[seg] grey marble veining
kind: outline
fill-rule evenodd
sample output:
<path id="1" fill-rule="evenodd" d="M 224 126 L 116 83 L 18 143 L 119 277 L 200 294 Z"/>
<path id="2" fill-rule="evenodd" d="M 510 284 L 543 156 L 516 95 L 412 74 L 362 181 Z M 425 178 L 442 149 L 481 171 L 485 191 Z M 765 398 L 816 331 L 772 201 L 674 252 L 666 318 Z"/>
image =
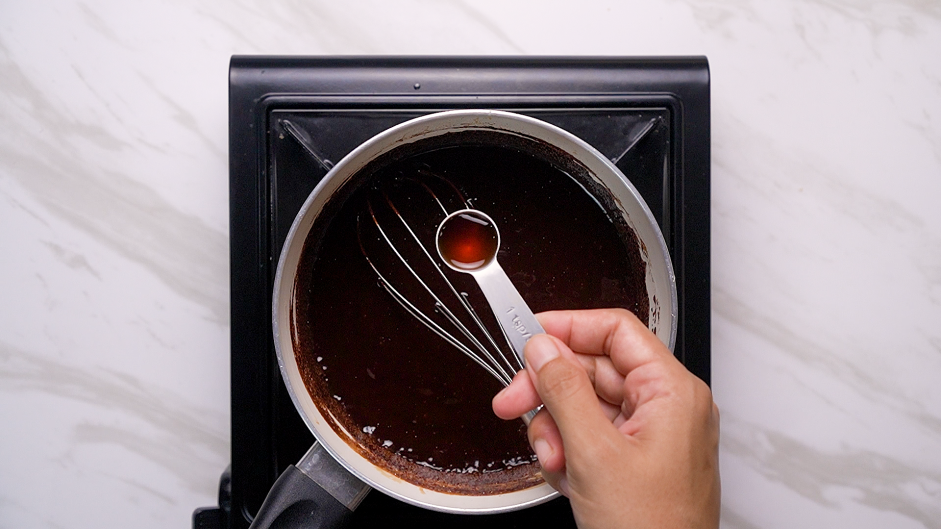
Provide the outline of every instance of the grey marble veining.
<path id="1" fill-rule="evenodd" d="M 894 458 L 870 451 L 844 450 L 837 452 L 815 450 L 799 440 L 782 433 L 727 422 L 723 447 L 736 456 L 749 461 L 769 480 L 783 484 L 807 499 L 823 506 L 834 507 L 839 504 L 832 491 L 838 488 L 852 489 L 855 501 L 880 511 L 893 512 L 921 523 L 926 527 L 938 527 L 941 510 L 932 494 L 941 488 L 941 473 L 926 470 L 916 463 L 909 464 Z"/>
<path id="2" fill-rule="evenodd" d="M 68 365 L 17 349 L 0 341 L 0 353 L 4 362 L 0 377 L 5 389 L 22 393 L 35 392 L 75 402 L 79 402 L 120 414 L 125 414 L 143 422 L 159 433 L 132 431 L 112 425 L 98 424 L 94 420 L 75 425 L 71 442 L 77 445 L 93 443 L 117 444 L 165 467 L 196 492 L 198 488 L 192 485 L 201 481 L 196 472 L 202 471 L 198 451 L 225 452 L 227 439 L 215 430 L 219 422 L 209 410 L 201 410 L 192 402 L 188 402 L 171 393 L 163 392 L 148 386 L 145 380 L 106 368 L 90 369 Z"/>
<path id="3" fill-rule="evenodd" d="M 228 341 L 227 67 L 231 54 L 459 54 L 708 55 L 712 74 L 713 389 L 722 413 L 723 528 L 735 529 L 808 527 L 941 528 L 941 168 L 941 4 L 928 0 L 889 2 L 866 0 L 601 2 L 522 1 L 292 2 L 147 0 L 135 3 L 8 0 L 0 5 L 0 410 L 0 527 L 186 527 L 194 507 L 216 504 L 217 479 L 229 460 Z"/>
<path id="4" fill-rule="evenodd" d="M 5 86 L 5 95 L 17 104 L 2 107 L 2 117 L 15 141 L 0 147 L 0 154 L 7 178 L 13 178 L 46 208 L 72 225 L 79 226 L 129 259 L 147 266 L 182 295 L 211 307 L 221 321 L 227 320 L 227 292 L 224 284 L 212 280 L 227 274 L 226 233 L 209 227 L 194 215 L 181 211 L 147 184 L 134 176 L 140 169 L 128 166 L 122 155 L 126 151 L 153 150 L 162 155 L 175 155 L 157 146 L 141 145 L 116 115 L 118 127 L 110 128 L 92 120 L 77 119 L 44 95 L 41 87 L 35 86 L 15 63 L 4 61 L 0 70 Z M 173 121 L 201 137 L 192 119 L 169 100 Z M 221 160 L 225 157 L 218 147 L 207 151 Z"/>

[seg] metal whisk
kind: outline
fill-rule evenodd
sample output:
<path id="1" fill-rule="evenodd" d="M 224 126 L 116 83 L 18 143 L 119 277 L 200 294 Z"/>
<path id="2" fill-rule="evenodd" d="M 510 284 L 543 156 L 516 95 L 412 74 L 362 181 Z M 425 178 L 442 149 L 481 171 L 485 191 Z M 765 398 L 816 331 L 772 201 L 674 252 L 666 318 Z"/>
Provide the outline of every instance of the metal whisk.
<path id="1" fill-rule="evenodd" d="M 362 254 L 376 275 L 379 283 L 408 313 L 449 344 L 478 364 L 505 386 L 510 383 L 515 373 L 524 368 L 521 359 L 516 355 L 504 352 L 514 348 L 502 326 L 497 326 L 507 347 L 501 347 L 469 301 L 467 293 L 459 290 L 445 272 L 435 248 L 434 228 L 452 212 L 470 208 L 471 204 L 451 182 L 440 176 L 424 169 L 417 169 L 414 175 L 400 177 L 372 188 L 364 211 L 359 217 L 357 231 Z"/>

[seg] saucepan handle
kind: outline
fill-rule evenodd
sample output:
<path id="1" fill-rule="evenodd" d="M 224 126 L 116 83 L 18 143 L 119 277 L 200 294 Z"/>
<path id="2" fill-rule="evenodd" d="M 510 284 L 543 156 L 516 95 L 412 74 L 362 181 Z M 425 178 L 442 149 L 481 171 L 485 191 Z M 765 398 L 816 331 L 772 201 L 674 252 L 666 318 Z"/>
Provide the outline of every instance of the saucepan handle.
<path id="1" fill-rule="evenodd" d="M 348 522 L 356 508 L 371 489 L 332 458 L 320 444 L 316 442 L 298 464 L 289 466 L 281 475 L 272 487 L 252 523 L 251 529 L 322 528 L 341 528 Z"/>

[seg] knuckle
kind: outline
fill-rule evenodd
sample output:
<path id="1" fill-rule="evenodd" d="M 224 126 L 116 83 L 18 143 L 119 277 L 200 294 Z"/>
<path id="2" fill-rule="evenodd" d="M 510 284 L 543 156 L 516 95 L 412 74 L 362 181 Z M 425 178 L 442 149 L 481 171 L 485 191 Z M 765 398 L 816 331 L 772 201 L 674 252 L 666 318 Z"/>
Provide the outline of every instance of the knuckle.
<path id="1" fill-rule="evenodd" d="M 564 361 L 555 360 L 545 365 L 539 373 L 540 384 L 544 399 L 547 398 L 557 400 L 563 400 L 575 396 L 581 389 L 585 381 L 581 378 L 586 377 L 585 373 L 575 368 Z"/>

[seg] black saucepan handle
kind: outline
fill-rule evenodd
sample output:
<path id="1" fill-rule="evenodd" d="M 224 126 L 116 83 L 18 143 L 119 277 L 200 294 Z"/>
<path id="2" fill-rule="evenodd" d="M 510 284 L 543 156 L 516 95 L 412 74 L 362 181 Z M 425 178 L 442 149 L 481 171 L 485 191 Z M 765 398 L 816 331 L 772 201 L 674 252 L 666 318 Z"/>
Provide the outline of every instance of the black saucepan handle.
<path id="1" fill-rule="evenodd" d="M 371 489 L 334 460 L 319 443 L 315 443 L 298 464 L 289 466 L 281 475 L 272 487 L 252 523 L 250 529 L 341 528 L 348 522 L 355 509 Z"/>

